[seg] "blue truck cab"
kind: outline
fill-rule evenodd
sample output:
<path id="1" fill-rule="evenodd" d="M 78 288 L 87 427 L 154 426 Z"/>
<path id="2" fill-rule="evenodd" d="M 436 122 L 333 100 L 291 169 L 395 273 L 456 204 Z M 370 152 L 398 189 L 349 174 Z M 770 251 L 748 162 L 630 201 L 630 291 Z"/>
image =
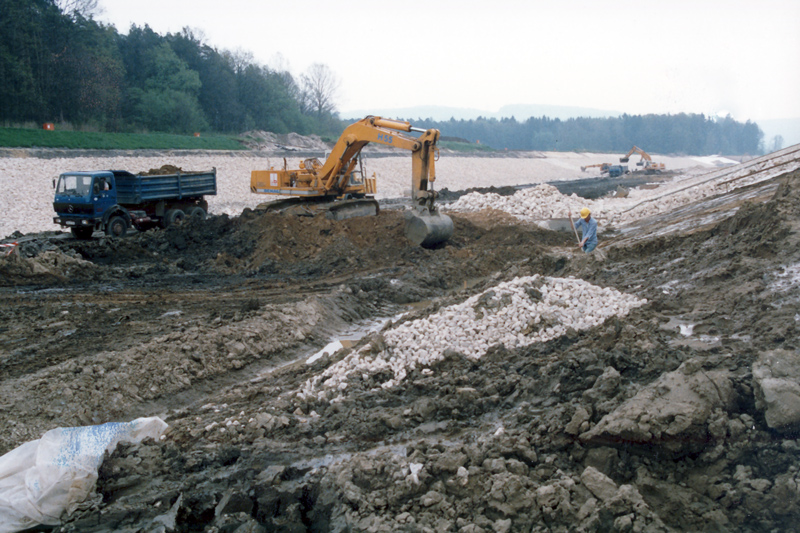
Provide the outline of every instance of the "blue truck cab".
<path id="1" fill-rule="evenodd" d="M 216 169 L 206 172 L 183 172 L 161 175 L 136 175 L 129 172 L 116 170 L 76 171 L 62 173 L 55 184 L 55 195 L 53 205 L 55 212 L 54 223 L 70 230 L 77 239 L 90 239 L 95 230 L 102 230 L 108 236 L 123 237 L 131 226 L 141 230 L 179 224 L 188 216 L 205 218 L 209 206 L 203 196 L 216 194 Z"/>
<path id="2" fill-rule="evenodd" d="M 628 169 L 627 165 L 613 165 L 608 167 L 608 171 L 609 177 L 618 177 L 628 173 Z"/>

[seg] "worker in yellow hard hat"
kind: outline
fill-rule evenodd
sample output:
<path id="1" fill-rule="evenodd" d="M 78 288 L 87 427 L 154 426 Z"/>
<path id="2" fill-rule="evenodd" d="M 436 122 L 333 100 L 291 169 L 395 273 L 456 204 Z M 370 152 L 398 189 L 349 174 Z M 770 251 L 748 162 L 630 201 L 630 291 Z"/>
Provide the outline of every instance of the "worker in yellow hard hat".
<path id="1" fill-rule="evenodd" d="M 578 245 L 584 252 L 588 253 L 593 251 L 596 247 L 598 243 L 597 236 L 597 223 L 596 219 L 592 218 L 590 210 L 585 207 L 580 210 L 580 217 L 577 221 L 573 221 L 571 210 L 568 210 L 568 215 L 573 229 L 577 232 L 577 228 L 581 228 L 581 238 Z"/>

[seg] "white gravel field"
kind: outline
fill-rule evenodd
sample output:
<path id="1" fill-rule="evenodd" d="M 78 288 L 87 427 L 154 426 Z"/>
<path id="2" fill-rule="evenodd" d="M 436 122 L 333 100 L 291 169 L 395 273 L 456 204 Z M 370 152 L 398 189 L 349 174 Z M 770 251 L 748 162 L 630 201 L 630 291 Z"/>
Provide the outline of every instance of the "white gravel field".
<path id="1" fill-rule="evenodd" d="M 4 192 L 0 197 L 0 208 L 4 214 L 0 222 L 0 238 L 18 231 L 24 234 L 61 229 L 52 222 L 53 179 L 65 171 L 114 169 L 141 172 L 168 164 L 179 167 L 186 171 L 201 171 L 217 167 L 218 194 L 208 198 L 210 214 L 238 215 L 246 207 L 253 207 L 274 197 L 252 194 L 249 189 L 251 170 L 283 167 L 283 156 L 261 157 L 250 154 L 223 152 L 211 152 L 202 155 L 126 156 L 49 158 L 23 157 L 0 157 L 0 183 Z M 548 181 L 588 178 L 598 173 L 580 171 L 581 166 L 604 162 L 617 162 L 621 154 L 602 154 L 537 152 L 518 157 L 463 157 L 443 152 L 436 166 L 437 176 L 434 189 L 462 190 L 472 187 L 481 187 L 543 183 Z M 368 176 L 375 173 L 378 179 L 378 198 L 394 198 L 408 195 L 410 190 L 411 159 L 407 153 L 399 152 L 397 156 L 383 157 L 367 157 L 366 168 Z M 680 170 L 694 175 L 716 168 L 720 163 L 732 161 L 718 158 L 664 157 L 653 155 L 655 161 L 664 162 L 668 170 Z M 298 168 L 300 158 L 286 158 L 289 168 Z M 637 159 L 635 155 L 627 165 L 634 170 Z"/>

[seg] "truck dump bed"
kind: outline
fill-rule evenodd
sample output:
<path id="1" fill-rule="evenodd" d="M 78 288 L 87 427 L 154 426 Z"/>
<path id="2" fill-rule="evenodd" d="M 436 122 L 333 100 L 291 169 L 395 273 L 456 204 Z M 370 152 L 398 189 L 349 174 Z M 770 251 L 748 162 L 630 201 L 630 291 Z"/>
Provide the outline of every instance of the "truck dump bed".
<path id="1" fill-rule="evenodd" d="M 196 197 L 207 195 L 216 195 L 217 190 L 216 181 L 216 168 L 206 172 L 190 172 L 165 175 L 135 175 L 125 171 L 112 171 L 117 185 L 117 198 L 119 203 L 125 205 L 138 205 L 152 201 L 180 199 Z"/>

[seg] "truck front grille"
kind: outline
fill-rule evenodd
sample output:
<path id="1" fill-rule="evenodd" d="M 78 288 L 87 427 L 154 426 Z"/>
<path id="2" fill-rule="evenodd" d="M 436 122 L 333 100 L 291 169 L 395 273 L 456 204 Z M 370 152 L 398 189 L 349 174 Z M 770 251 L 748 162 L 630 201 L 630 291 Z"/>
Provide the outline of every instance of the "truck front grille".
<path id="1" fill-rule="evenodd" d="M 56 213 L 67 215 L 89 215 L 93 214 L 93 204 L 85 204 L 65 202 L 54 202 L 53 206 Z"/>

